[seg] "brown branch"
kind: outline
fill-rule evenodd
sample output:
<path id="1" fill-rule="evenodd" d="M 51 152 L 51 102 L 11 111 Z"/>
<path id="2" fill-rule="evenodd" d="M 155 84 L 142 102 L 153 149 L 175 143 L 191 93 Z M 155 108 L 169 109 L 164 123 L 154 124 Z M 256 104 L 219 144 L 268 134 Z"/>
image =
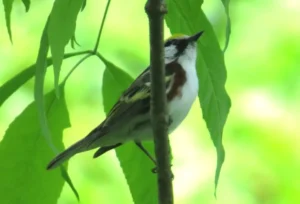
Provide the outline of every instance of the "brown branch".
<path id="1" fill-rule="evenodd" d="M 172 176 L 170 160 L 170 152 L 168 134 L 168 115 L 165 85 L 165 74 L 164 51 L 163 40 L 164 32 L 163 25 L 164 16 L 167 12 L 166 6 L 163 0 L 148 0 L 146 4 L 145 9 L 149 19 L 150 37 L 150 49 L 151 83 L 151 120 L 153 128 L 155 149 L 155 153 L 157 162 L 158 184 L 158 194 L 159 204 L 173 204 L 173 197 Z"/>

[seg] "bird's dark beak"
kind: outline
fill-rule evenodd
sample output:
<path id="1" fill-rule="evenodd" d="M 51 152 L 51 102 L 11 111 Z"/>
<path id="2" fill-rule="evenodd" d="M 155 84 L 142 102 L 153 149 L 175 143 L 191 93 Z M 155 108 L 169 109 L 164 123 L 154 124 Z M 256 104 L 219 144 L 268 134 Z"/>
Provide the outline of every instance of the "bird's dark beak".
<path id="1" fill-rule="evenodd" d="M 194 42 L 198 40 L 203 33 L 205 31 L 200 31 L 202 32 L 197 33 L 194 35 L 188 38 L 190 42 Z"/>

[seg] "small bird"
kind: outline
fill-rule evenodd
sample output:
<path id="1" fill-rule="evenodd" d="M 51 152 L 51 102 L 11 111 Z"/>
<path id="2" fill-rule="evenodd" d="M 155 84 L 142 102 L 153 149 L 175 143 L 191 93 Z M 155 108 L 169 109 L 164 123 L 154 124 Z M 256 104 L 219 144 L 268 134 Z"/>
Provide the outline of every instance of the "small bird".
<path id="1" fill-rule="evenodd" d="M 124 143 L 132 141 L 156 164 L 155 160 L 142 145 L 142 141 L 152 140 L 153 136 L 150 118 L 150 86 L 150 67 L 149 67 L 141 73 L 130 86 L 126 89 L 112 108 L 104 121 L 94 129 L 84 138 L 74 144 L 58 155 L 48 164 L 47 169 L 52 169 L 57 167 L 76 154 L 93 149 L 99 148 L 94 154 L 94 158 L 98 157 L 108 151 L 118 147 Z M 170 133 L 175 130 L 186 117 L 190 109 L 198 94 L 198 79 L 196 71 L 197 45 L 197 41 L 203 33 L 203 31 L 191 36 L 180 34 L 173 35 L 164 42 L 165 62 L 165 79 L 167 102 L 169 117 L 169 123 L 168 132 Z"/>

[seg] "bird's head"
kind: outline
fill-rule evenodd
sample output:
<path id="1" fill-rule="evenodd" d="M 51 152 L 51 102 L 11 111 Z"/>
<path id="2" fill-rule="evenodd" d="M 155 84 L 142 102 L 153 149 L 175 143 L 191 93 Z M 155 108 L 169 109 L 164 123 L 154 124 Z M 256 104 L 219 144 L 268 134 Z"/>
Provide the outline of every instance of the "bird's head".
<path id="1" fill-rule="evenodd" d="M 191 36 L 190 36 L 182 34 L 175 34 L 167 39 L 166 40 L 164 45 L 165 53 L 165 60 L 168 62 L 174 61 L 176 59 L 182 56 L 184 57 L 188 57 L 192 59 L 196 58 L 197 46 L 197 41 L 203 33 L 203 31 L 202 31 Z"/>

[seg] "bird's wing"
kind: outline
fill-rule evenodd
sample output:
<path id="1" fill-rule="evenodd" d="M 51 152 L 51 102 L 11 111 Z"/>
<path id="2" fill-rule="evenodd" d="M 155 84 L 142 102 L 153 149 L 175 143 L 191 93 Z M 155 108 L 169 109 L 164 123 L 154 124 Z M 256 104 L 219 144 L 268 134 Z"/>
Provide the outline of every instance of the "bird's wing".
<path id="1" fill-rule="evenodd" d="M 141 73 L 131 85 L 126 89 L 112 108 L 108 114 L 105 120 L 89 134 L 86 138 L 89 138 L 89 143 L 87 146 L 88 150 L 99 146 L 98 139 L 105 137 L 112 131 L 117 130 L 129 124 L 134 126 L 135 122 L 138 127 L 138 123 L 150 122 L 150 94 L 151 88 L 150 75 L 150 71 L 149 66 L 145 71 Z M 169 90 L 172 85 L 174 77 L 174 73 L 170 72 L 166 72 L 165 82 L 167 91 Z"/>
<path id="2" fill-rule="evenodd" d="M 146 114 L 150 114 L 150 94 L 151 88 L 150 75 L 150 71 L 149 66 L 144 72 L 140 74 L 127 90 L 125 90 L 117 102 L 110 111 L 106 119 L 103 124 L 105 126 L 113 126 L 117 123 L 120 123 L 126 121 L 135 116 Z M 167 93 L 171 85 L 174 78 L 174 73 L 166 73 L 165 81 Z"/>
<path id="3" fill-rule="evenodd" d="M 145 71 L 141 73 L 131 85 L 122 94 L 117 102 L 110 111 L 107 116 L 105 120 L 99 127 L 115 127 L 119 124 L 123 124 L 134 117 L 150 113 L 150 93 L 151 89 L 150 70 L 149 66 Z M 165 76 L 166 92 L 168 100 L 172 100 L 172 98 L 180 94 L 180 88 L 186 81 L 186 75 L 184 70 L 180 64 L 174 61 L 165 65 Z"/>

